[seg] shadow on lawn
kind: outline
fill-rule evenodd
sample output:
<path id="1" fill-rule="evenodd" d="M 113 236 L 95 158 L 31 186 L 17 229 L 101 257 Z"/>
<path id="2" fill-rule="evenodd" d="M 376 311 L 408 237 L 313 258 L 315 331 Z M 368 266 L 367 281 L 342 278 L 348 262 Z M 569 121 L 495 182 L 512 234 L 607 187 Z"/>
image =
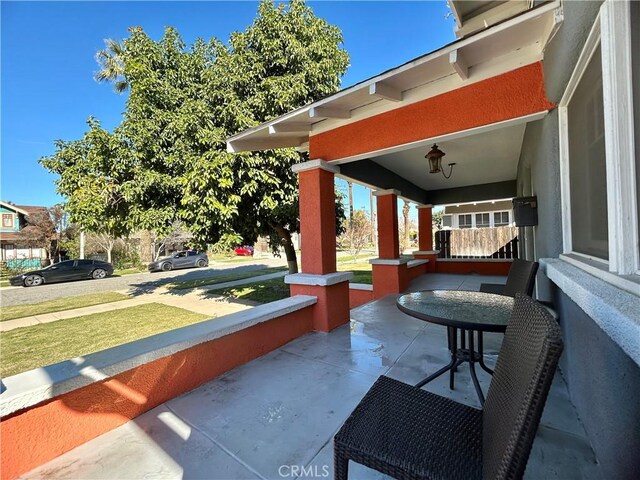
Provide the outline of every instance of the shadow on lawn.
<path id="1" fill-rule="evenodd" d="M 180 282 L 209 279 L 236 274 L 271 268 L 268 264 L 257 263 L 259 264 L 243 265 L 217 270 L 208 269 L 204 270 L 197 269 L 185 270 L 184 274 L 179 275 L 168 278 L 160 278 L 156 280 L 147 280 L 136 283 L 129 286 L 127 293 L 133 296 L 141 295 L 153 293 L 157 288 Z M 178 296 L 183 296 L 192 292 L 191 288 L 185 289 L 167 289 L 163 294 Z"/>

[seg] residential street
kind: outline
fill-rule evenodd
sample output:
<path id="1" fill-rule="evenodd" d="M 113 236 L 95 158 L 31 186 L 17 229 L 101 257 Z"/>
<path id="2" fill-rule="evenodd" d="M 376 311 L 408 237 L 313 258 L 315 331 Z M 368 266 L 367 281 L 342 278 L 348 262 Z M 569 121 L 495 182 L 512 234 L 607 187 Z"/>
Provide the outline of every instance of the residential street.
<path id="1" fill-rule="evenodd" d="M 29 288 L 21 287 L 5 287 L 0 290 L 0 302 L 2 306 L 8 306 L 37 303 L 60 298 L 100 292 L 117 291 L 126 291 L 131 295 L 138 295 L 152 292 L 160 286 L 176 281 L 190 280 L 234 273 L 243 272 L 269 267 L 286 265 L 286 259 L 268 257 L 245 263 L 216 263 L 212 262 L 208 268 L 176 270 L 168 272 L 143 273 L 111 277 L 100 280 L 87 280 L 52 284 Z"/>

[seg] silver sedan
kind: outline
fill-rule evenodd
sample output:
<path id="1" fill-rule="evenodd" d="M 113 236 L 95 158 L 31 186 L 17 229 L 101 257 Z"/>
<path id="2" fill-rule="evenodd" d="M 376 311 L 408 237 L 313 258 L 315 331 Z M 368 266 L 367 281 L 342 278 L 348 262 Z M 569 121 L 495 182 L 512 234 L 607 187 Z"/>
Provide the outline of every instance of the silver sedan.
<path id="1" fill-rule="evenodd" d="M 208 258 L 206 253 L 193 250 L 186 251 L 180 251 L 173 254 L 172 256 L 163 258 L 149 264 L 148 268 L 150 272 L 159 271 L 169 271 L 174 269 L 191 268 L 198 267 L 200 268 L 208 266 Z"/>

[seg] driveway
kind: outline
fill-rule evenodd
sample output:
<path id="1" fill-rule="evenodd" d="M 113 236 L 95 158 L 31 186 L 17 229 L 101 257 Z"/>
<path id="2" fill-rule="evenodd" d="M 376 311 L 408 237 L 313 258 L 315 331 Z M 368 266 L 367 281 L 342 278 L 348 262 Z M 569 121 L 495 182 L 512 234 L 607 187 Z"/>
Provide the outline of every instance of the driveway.
<path id="1" fill-rule="evenodd" d="M 270 258 L 266 258 L 244 263 L 212 263 L 208 268 L 201 268 L 178 270 L 167 272 L 144 273 L 121 276 L 115 276 L 100 280 L 87 280 L 52 284 L 29 288 L 19 287 L 7 287 L 0 289 L 0 298 L 2 306 L 9 306 L 34 303 L 66 297 L 102 292 L 128 290 L 130 294 L 137 295 L 152 292 L 160 286 L 176 281 L 189 280 L 249 271 L 270 267 L 286 265 L 286 259 Z"/>

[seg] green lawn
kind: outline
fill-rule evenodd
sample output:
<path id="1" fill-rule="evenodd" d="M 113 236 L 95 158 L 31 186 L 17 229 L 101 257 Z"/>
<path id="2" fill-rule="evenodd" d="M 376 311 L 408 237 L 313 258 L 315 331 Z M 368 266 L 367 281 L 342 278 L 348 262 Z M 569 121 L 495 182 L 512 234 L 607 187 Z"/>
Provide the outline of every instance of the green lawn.
<path id="1" fill-rule="evenodd" d="M 337 271 L 352 271 L 354 275 L 350 283 L 359 283 L 372 284 L 372 265 L 367 262 L 358 262 L 354 263 L 350 262 L 342 262 L 337 265 Z"/>
<path id="2" fill-rule="evenodd" d="M 151 303 L 123 309 L 62 320 L 56 322 L 11 330 L 0 334 L 0 340 L 2 344 L 2 361 L 0 365 L 0 376 L 4 377 L 90 353 L 102 350 L 148 336 L 205 320 L 210 317 L 178 308 L 159 304 Z"/>
<path id="3" fill-rule="evenodd" d="M 287 267 L 281 266 L 283 267 L 272 267 L 253 270 L 244 272 L 240 272 L 222 275 L 217 275 L 205 278 L 183 281 L 172 283 L 167 288 L 180 290 L 193 288 L 207 285 L 211 285 L 243 279 L 287 270 Z"/>
<path id="4" fill-rule="evenodd" d="M 337 262 L 339 263 L 343 263 L 350 262 L 354 263 L 354 261 L 371 258 L 375 258 L 377 256 L 373 253 L 369 252 L 370 253 L 362 253 L 354 256 L 349 254 L 350 255 L 342 255 L 337 257 Z"/>
<path id="5" fill-rule="evenodd" d="M 147 270 L 143 268 L 128 268 L 126 269 L 118 269 L 114 270 L 114 275 L 120 276 L 133 274 L 147 272 Z"/>
<path id="6" fill-rule="evenodd" d="M 209 260 L 218 263 L 242 263 L 254 261 L 254 258 L 251 256 L 236 256 L 235 254 L 231 255 L 219 254 L 214 255 L 209 255 Z"/>
<path id="7" fill-rule="evenodd" d="M 9 280 L 0 280 L 0 287 L 3 287 L 10 286 L 10 284 Z"/>
<path id="8" fill-rule="evenodd" d="M 283 278 L 274 279 L 221 289 L 215 289 L 208 291 L 208 293 L 227 296 L 232 298 L 255 301 L 263 303 L 267 303 L 290 297 L 289 285 L 285 284 Z"/>
<path id="9" fill-rule="evenodd" d="M 84 307 L 117 301 L 129 299 L 130 297 L 126 295 L 114 292 L 104 292 L 100 293 L 68 297 L 32 304 L 11 306 L 2 308 L 0 314 L 0 321 L 5 321 L 30 316 L 61 311 Z"/>

